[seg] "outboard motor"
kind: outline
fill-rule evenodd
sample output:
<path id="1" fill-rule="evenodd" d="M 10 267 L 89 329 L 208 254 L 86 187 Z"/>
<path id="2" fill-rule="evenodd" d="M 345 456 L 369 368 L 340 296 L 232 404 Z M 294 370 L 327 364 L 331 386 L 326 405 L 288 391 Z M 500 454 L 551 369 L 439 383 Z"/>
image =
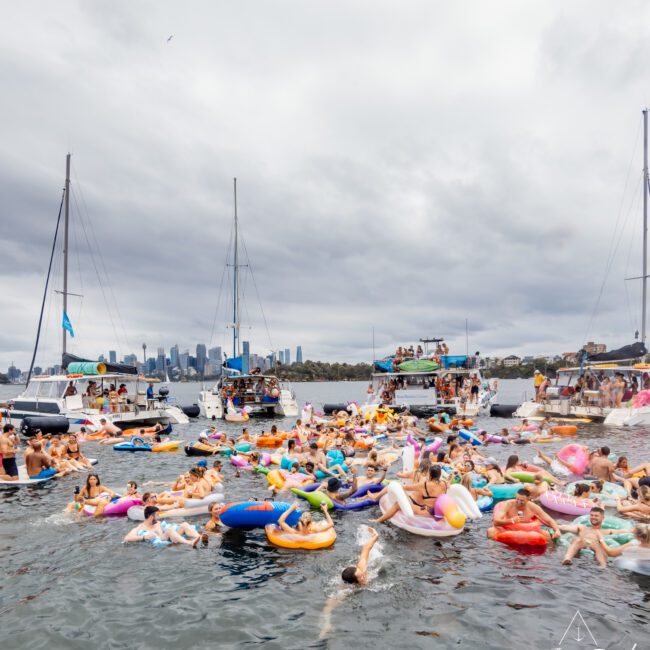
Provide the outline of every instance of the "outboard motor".
<path id="1" fill-rule="evenodd" d="M 70 424 L 66 417 L 62 416 L 54 416 L 50 417 L 42 416 L 27 416 L 23 418 L 20 431 L 24 437 L 33 437 L 39 430 L 44 434 L 50 433 L 55 434 L 64 434 L 68 432 Z"/>
<path id="2" fill-rule="evenodd" d="M 166 401 L 168 396 L 169 396 L 169 389 L 167 386 L 163 386 L 159 388 L 158 393 L 161 401 Z"/>

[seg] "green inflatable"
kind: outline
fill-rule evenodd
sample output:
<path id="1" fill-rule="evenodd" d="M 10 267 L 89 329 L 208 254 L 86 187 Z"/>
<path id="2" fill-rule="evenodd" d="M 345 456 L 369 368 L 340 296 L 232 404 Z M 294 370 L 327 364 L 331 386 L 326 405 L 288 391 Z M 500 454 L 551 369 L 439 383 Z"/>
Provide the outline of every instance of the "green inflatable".
<path id="1" fill-rule="evenodd" d="M 329 510 L 333 509 L 333 504 L 329 496 L 319 491 L 306 492 L 296 488 L 292 488 L 292 492 L 301 498 L 306 500 L 313 508 L 320 508 L 322 503 L 326 503 Z"/>
<path id="2" fill-rule="evenodd" d="M 434 361 L 421 359 L 419 360 L 411 360 L 405 361 L 398 365 L 398 369 L 403 372 L 432 372 L 438 369 L 439 365 Z"/>

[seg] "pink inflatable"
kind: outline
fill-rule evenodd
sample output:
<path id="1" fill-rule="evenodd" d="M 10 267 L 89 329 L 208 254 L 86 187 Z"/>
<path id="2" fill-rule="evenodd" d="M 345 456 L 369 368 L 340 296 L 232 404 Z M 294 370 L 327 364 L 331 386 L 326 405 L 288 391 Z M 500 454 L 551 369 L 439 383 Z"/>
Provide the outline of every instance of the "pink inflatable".
<path id="1" fill-rule="evenodd" d="M 102 516 L 125 516 L 129 508 L 133 506 L 142 506 L 143 504 L 142 499 L 129 497 L 127 498 L 121 498 L 118 500 L 107 505 L 104 510 Z M 84 514 L 90 516 L 94 515 L 95 510 L 95 506 L 90 506 L 86 505 L 83 509 Z"/>
<path id="2" fill-rule="evenodd" d="M 267 466 L 271 464 L 271 454 L 265 452 L 261 455 L 260 464 L 263 466 Z"/>
<path id="3" fill-rule="evenodd" d="M 553 511 L 573 516 L 577 516 L 589 514 L 591 508 L 597 505 L 594 501 L 587 499 L 580 499 L 570 495 L 565 494 L 555 490 L 549 490 L 542 494 L 539 499 L 541 504 L 546 508 Z"/>
<path id="4" fill-rule="evenodd" d="M 412 434 L 408 434 L 405 442 L 415 448 L 415 454 L 418 455 L 420 451 L 420 446 L 418 442 L 410 435 Z"/>
<path id="5" fill-rule="evenodd" d="M 634 398 L 632 404 L 633 408 L 639 408 L 650 405 L 650 390 L 641 390 Z"/>
<path id="6" fill-rule="evenodd" d="M 439 449 L 442 446 L 443 442 L 442 438 L 436 437 L 430 444 L 425 447 L 425 451 L 429 453 L 436 453 Z"/>
<path id="7" fill-rule="evenodd" d="M 579 476 L 583 475 L 588 463 L 588 455 L 584 448 L 577 444 L 569 444 L 556 453 L 557 458 L 561 460 L 566 467 L 575 475 Z"/>
<path id="8" fill-rule="evenodd" d="M 536 431 L 538 430 L 538 426 L 534 424 L 529 424 L 525 427 L 521 426 L 523 425 L 518 425 L 511 428 L 512 431 L 519 432 L 524 432 L 522 431 L 531 432 Z"/>
<path id="9" fill-rule="evenodd" d="M 250 468 L 251 466 L 247 459 L 245 457 L 236 455 L 233 454 L 230 458 L 232 464 L 237 467 L 245 467 Z"/>
<path id="10" fill-rule="evenodd" d="M 486 442 L 491 443 L 499 443 L 503 442 L 503 437 L 495 434 L 490 434 L 486 436 Z"/>

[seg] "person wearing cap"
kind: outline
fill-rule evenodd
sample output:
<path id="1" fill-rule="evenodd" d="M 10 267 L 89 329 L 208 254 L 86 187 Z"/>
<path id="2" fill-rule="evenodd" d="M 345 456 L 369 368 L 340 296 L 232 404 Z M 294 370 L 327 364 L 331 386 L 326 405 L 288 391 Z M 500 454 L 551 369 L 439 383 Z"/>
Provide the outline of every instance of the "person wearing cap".
<path id="1" fill-rule="evenodd" d="M 217 445 L 214 445 L 209 439 L 207 434 L 205 431 L 201 431 L 198 436 L 198 441 L 201 445 L 205 446 L 210 447 L 216 451 L 217 451 L 221 448 Z"/>
<path id="2" fill-rule="evenodd" d="M 352 483 L 350 488 L 344 491 L 341 491 L 343 484 L 340 478 L 332 477 L 322 483 L 319 489 L 324 490 L 331 500 L 341 505 L 345 504 L 346 499 L 350 497 L 358 489 L 357 478 L 357 472 L 356 467 L 351 467 L 351 473 L 353 477 Z"/>

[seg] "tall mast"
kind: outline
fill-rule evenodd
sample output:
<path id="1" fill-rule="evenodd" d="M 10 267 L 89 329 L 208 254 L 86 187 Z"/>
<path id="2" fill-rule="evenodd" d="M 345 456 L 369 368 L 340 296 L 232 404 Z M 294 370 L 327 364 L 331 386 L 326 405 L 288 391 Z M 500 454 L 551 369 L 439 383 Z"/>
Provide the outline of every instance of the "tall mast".
<path id="1" fill-rule="evenodd" d="M 643 284 L 641 312 L 641 342 L 645 344 L 646 334 L 647 289 L 648 287 L 648 108 L 643 109 L 643 273 L 641 277 Z"/>
<path id="2" fill-rule="evenodd" d="M 70 163 L 71 155 L 69 152 L 66 157 L 65 201 L 64 206 L 64 229 L 63 252 L 63 318 L 67 313 L 68 279 L 68 244 L 69 222 L 69 200 L 70 178 Z M 67 332 L 65 328 L 62 328 L 62 353 L 66 354 L 66 344 Z"/>
<path id="3" fill-rule="evenodd" d="M 234 277 L 233 300 L 233 358 L 239 356 L 239 332 L 240 328 L 239 307 L 239 273 L 238 250 L 238 227 L 237 204 L 237 179 L 234 177 L 234 219 L 235 223 L 234 242 Z"/>

